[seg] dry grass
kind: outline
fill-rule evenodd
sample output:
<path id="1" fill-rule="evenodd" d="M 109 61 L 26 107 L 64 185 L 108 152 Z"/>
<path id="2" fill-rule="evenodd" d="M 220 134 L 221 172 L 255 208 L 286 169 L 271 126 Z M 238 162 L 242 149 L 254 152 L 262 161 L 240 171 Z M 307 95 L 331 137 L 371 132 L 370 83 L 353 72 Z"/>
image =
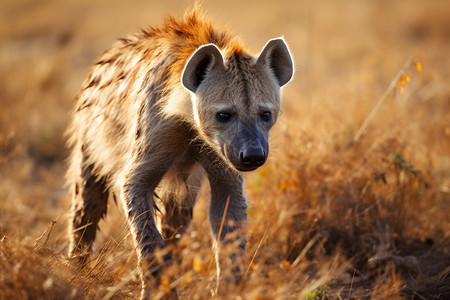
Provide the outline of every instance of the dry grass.
<path id="1" fill-rule="evenodd" d="M 271 157 L 263 168 L 246 176 L 251 207 L 249 211 L 247 262 L 248 271 L 239 286 L 229 283 L 225 269 L 218 284 L 215 268 L 210 266 L 212 240 L 206 220 L 206 187 L 189 230 L 176 244 L 175 257 L 179 262 L 164 272 L 166 278 L 152 296 L 156 299 L 176 287 L 182 299 L 228 298 L 259 299 L 397 299 L 450 299 L 450 89 L 448 84 L 450 77 L 450 7 L 447 1 L 357 1 L 283 1 L 274 6 L 256 1 L 239 2 L 240 10 L 230 1 L 213 4 L 205 1 L 204 6 L 219 23 L 229 23 L 256 52 L 270 38 L 284 34 L 296 59 L 296 78 L 284 92 L 284 111 L 272 139 Z M 89 263 L 81 267 L 67 260 L 67 225 L 70 199 L 63 180 L 66 153 L 63 136 L 72 99 L 95 57 L 118 37 L 161 19 L 164 14 L 183 11 L 186 4 L 153 5 L 144 1 L 1 1 L 0 9 L 0 299 L 23 299 L 136 298 L 140 293 L 134 250 L 120 210 L 112 203 L 95 246 L 95 253 Z M 411 81 L 403 83 L 404 93 L 395 76 L 410 57 L 422 63 L 422 73 L 410 64 L 399 76 L 407 74 Z M 381 102 L 360 135 L 355 135 L 374 107 Z M 380 98 L 387 89 L 386 99 Z"/>

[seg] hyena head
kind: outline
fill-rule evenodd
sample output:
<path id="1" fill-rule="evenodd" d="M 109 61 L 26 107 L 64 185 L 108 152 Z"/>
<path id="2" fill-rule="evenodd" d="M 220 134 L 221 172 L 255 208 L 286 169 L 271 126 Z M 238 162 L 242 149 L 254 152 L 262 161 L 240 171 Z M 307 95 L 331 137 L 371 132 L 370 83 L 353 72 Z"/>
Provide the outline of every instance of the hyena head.
<path id="1" fill-rule="evenodd" d="M 291 80 L 293 73 L 293 62 L 287 46 L 283 38 L 270 40 L 257 58 L 247 55 L 240 50 L 226 51 L 224 55 L 214 44 L 205 45 L 197 49 L 188 60 L 182 73 L 182 84 L 191 92 L 194 118 L 197 129 L 207 144 L 213 149 L 233 167 L 240 171 L 252 171 L 265 163 L 269 152 L 268 138 L 270 130 L 277 120 L 280 110 L 280 88 Z"/>

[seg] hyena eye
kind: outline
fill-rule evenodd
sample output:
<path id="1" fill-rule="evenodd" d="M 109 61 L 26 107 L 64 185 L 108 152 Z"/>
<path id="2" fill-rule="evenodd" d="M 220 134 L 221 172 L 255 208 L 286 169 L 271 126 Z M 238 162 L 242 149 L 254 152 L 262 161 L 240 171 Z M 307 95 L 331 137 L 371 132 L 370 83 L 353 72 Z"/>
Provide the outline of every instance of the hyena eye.
<path id="1" fill-rule="evenodd" d="M 271 113 L 267 111 L 268 112 L 263 112 L 260 116 L 263 121 L 267 122 L 271 120 Z"/>
<path id="2" fill-rule="evenodd" d="M 218 114 L 217 112 L 217 117 L 220 122 L 228 122 L 231 118 L 231 114 L 226 112 L 219 112 Z"/>

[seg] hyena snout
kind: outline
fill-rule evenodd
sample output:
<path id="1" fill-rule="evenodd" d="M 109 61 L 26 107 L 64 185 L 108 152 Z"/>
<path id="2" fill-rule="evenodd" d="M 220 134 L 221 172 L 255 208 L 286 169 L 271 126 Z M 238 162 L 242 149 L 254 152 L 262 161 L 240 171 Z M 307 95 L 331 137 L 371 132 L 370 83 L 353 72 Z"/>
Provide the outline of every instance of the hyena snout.
<path id="1" fill-rule="evenodd" d="M 241 140 L 242 142 L 240 147 L 235 148 L 235 155 L 236 159 L 232 160 L 232 162 L 239 171 L 252 171 L 260 167 L 266 162 L 268 155 L 269 150 L 268 143 L 266 138 L 262 136 L 250 138 L 245 138 Z"/>
<path id="2" fill-rule="evenodd" d="M 238 171 L 252 171 L 263 165 L 266 161 L 269 153 L 269 148 L 267 132 L 264 131 L 256 125 L 248 125 L 246 126 L 242 126 L 232 143 L 231 149 L 233 149 L 228 157 Z"/>
<path id="3" fill-rule="evenodd" d="M 251 169 L 255 169 L 258 167 L 262 166 L 265 162 L 267 158 L 267 152 L 265 151 L 261 145 L 252 145 L 240 152 L 240 160 L 241 164 L 247 168 Z"/>

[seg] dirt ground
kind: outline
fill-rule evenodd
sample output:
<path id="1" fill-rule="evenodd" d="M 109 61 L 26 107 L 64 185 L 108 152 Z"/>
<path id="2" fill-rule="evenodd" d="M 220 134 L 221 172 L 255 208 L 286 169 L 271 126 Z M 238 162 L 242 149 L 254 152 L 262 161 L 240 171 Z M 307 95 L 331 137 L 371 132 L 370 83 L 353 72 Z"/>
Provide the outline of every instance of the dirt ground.
<path id="1" fill-rule="evenodd" d="M 315 1 L 204 1 L 202 7 L 214 22 L 240 35 L 254 53 L 258 53 L 269 38 L 284 36 L 294 54 L 296 77 L 283 91 L 283 111 L 271 139 L 271 156 L 263 167 L 245 176 L 249 205 L 247 272 L 238 285 L 229 281 L 225 269 L 218 282 L 212 256 L 212 239 L 206 219 L 208 188 L 206 183 L 191 226 L 173 248 L 178 263 L 165 270 L 166 279 L 151 297 L 157 299 L 171 292 L 170 287 L 176 287 L 181 299 L 450 299 L 450 2 L 445 0 Z M 139 297 L 140 287 L 134 249 L 121 210 L 111 200 L 107 218 L 102 223 L 91 260 L 84 265 L 73 264 L 68 258 L 67 228 L 71 198 L 64 181 L 67 152 L 64 135 L 74 98 L 95 59 L 119 38 L 161 21 L 168 14 L 181 14 L 193 4 L 188 1 L 153 1 L 22 0 L 0 2 L 0 299 L 130 299 Z"/>

